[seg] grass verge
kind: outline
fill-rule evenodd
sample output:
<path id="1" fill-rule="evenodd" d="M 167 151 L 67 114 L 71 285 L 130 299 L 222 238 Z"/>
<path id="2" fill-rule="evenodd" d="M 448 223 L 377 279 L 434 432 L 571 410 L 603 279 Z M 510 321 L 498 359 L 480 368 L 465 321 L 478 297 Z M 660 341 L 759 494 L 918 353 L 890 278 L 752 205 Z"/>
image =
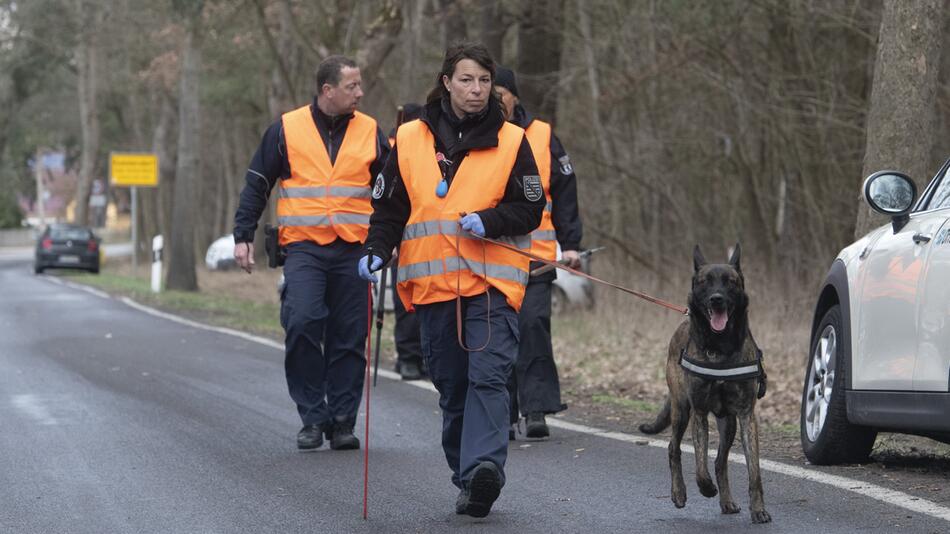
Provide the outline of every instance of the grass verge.
<path id="1" fill-rule="evenodd" d="M 78 283 L 98 288 L 112 295 L 127 296 L 143 304 L 165 311 L 176 313 L 211 324 L 249 332 L 279 340 L 283 338 L 283 331 L 279 323 L 279 305 L 272 302 L 261 302 L 220 294 L 199 292 L 167 291 L 152 294 L 148 280 L 104 270 L 100 275 L 81 273 L 66 273 L 63 277 Z"/>

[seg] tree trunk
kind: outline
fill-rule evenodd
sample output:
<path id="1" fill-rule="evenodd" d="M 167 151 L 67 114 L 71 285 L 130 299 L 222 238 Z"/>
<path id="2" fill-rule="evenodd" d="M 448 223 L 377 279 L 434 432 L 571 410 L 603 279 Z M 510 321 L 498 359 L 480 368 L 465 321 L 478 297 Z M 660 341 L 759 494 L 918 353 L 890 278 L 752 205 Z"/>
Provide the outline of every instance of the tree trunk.
<path id="1" fill-rule="evenodd" d="M 481 41 L 489 51 L 496 63 L 504 64 L 503 51 L 503 39 L 507 26 L 504 17 L 504 13 L 502 2 L 494 0 L 489 2 L 485 2 L 480 7 L 480 16 L 481 20 L 480 37 Z"/>
<path id="2" fill-rule="evenodd" d="M 179 107 L 179 121 L 178 152 L 170 242 L 169 267 L 166 286 L 170 289 L 197 291 L 195 260 L 195 211 L 199 208 L 195 203 L 197 182 L 200 178 L 199 151 L 199 83 L 201 63 L 200 38 L 200 8 L 197 14 L 187 21 L 183 47 Z"/>
<path id="3" fill-rule="evenodd" d="M 556 111 L 563 36 L 562 27 L 564 0 L 533 0 L 526 3 L 519 27 L 518 52 L 518 80 L 520 99 L 535 115 L 552 124 L 556 123 Z M 579 4 L 578 9 L 586 15 L 585 7 Z M 585 42 L 585 47 L 591 44 Z"/>
<path id="4" fill-rule="evenodd" d="M 878 41 L 878 49 L 867 122 L 867 136 L 863 172 L 864 176 L 883 169 L 901 170 L 913 178 L 921 192 L 935 167 L 931 149 L 936 128 L 935 117 L 936 94 L 943 39 L 944 0 L 885 0 Z M 860 237 L 884 221 L 883 217 L 873 212 L 860 200 L 854 236 Z"/>
<path id="5" fill-rule="evenodd" d="M 443 50 L 453 43 L 467 39 L 467 27 L 465 18 L 463 12 L 462 0 L 438 0 L 441 6 L 442 32 Z"/>
<path id="6" fill-rule="evenodd" d="M 75 0 L 81 29 L 76 50 L 76 59 L 78 79 L 78 92 L 82 143 L 79 172 L 75 202 L 74 223 L 83 225 L 87 224 L 89 199 L 92 183 L 95 177 L 100 138 L 97 98 L 98 68 L 98 37 L 97 30 L 101 17 L 101 11 L 94 3 L 83 0 Z"/>

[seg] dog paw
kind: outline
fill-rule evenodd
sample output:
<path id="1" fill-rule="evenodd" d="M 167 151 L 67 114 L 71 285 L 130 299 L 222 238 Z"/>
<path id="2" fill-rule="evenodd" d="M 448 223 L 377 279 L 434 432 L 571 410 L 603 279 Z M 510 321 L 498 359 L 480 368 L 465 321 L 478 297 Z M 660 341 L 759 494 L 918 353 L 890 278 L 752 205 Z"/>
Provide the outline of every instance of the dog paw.
<path id="1" fill-rule="evenodd" d="M 683 508 L 685 505 L 687 500 L 686 496 L 685 492 L 673 492 L 671 499 L 673 503 L 676 508 Z"/>
<path id="2" fill-rule="evenodd" d="M 714 497 L 718 495 L 718 491 L 714 483 L 709 479 L 697 479 L 697 484 L 702 495 L 708 498 Z"/>
<path id="3" fill-rule="evenodd" d="M 751 514 L 753 523 L 767 523 L 772 521 L 771 517 L 769 513 L 764 510 L 759 511 L 753 511 Z"/>
<path id="4" fill-rule="evenodd" d="M 741 509 L 736 503 L 730 501 L 728 502 L 721 502 L 720 505 L 722 514 L 734 514 L 739 513 Z"/>

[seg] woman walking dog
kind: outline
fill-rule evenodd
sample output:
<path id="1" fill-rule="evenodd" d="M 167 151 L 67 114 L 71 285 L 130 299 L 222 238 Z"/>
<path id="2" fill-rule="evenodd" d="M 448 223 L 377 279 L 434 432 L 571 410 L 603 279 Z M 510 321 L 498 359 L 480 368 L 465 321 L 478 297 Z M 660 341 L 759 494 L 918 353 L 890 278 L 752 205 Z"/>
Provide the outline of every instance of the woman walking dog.
<path id="1" fill-rule="evenodd" d="M 460 489 L 455 513 L 486 517 L 504 484 L 508 441 L 509 394 L 505 386 L 518 353 L 519 326 L 517 316 L 529 277 L 529 260 L 525 256 L 478 239 L 484 237 L 509 240 L 527 249 L 531 240 L 523 238 L 539 225 L 546 201 L 536 164 L 522 128 L 507 122 L 494 91 L 495 63 L 485 47 L 475 44 L 461 44 L 447 48 L 441 70 L 419 119 L 400 125 L 392 152 L 374 187 L 369 235 L 358 273 L 368 281 L 388 260 L 395 245 L 400 245 L 397 291 L 406 308 L 419 314 L 423 355 L 440 398 L 443 420 L 442 444 L 454 485 Z"/>

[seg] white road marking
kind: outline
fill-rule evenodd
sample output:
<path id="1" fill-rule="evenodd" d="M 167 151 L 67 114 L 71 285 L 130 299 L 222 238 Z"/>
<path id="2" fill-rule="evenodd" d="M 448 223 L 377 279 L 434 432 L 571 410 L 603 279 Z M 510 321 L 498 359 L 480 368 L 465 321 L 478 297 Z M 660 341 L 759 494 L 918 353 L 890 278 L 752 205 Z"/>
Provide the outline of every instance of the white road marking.
<path id="1" fill-rule="evenodd" d="M 49 275 L 40 275 L 45 279 L 57 284 L 83 291 L 98 297 L 109 300 L 113 298 L 107 293 L 92 287 L 64 280 L 58 277 Z"/>
<path id="2" fill-rule="evenodd" d="M 13 405 L 18 409 L 36 421 L 43 425 L 55 425 L 59 423 L 56 420 L 42 404 L 38 397 L 32 394 L 22 394 L 20 395 L 13 395 L 11 399 Z"/>
<path id="3" fill-rule="evenodd" d="M 827 485 L 938 519 L 950 522 L 950 509 L 937 503 L 902 492 L 882 487 L 874 484 L 836 475 L 828 474 L 776 461 L 760 458 L 760 469 Z M 144 313 L 196 328 L 237 337 L 283 351 L 284 345 L 275 341 L 232 329 L 207 325 L 143 305 L 127 297 L 121 297 L 122 302 Z M 654 439 L 638 435 L 609 431 L 590 426 L 573 423 L 554 417 L 548 417 L 548 424 L 553 427 L 574 432 L 583 433 L 628 443 L 668 449 L 668 441 Z M 429 381 L 404 381 L 407 385 L 434 392 L 435 388 Z M 401 381 L 400 374 L 386 370 L 379 370 L 380 376 L 392 380 Z M 745 459 L 743 453 L 730 453 L 730 462 L 745 465 Z M 97 290 L 66 281 L 67 286 L 96 293 L 102 293 Z M 691 454 L 695 453 L 693 447 L 683 443 L 682 450 Z M 710 458 L 715 458 L 715 450 L 710 450 L 709 454 Z"/>

